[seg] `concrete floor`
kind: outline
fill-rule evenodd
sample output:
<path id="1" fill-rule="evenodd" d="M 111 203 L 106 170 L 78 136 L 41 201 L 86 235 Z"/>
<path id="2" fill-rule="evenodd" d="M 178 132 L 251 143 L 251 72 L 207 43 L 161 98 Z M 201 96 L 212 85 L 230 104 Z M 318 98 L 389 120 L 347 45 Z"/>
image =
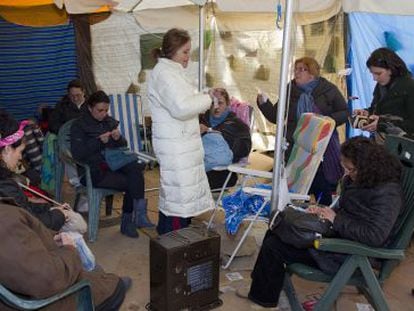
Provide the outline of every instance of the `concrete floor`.
<path id="1" fill-rule="evenodd" d="M 97 242 L 90 244 L 99 264 L 108 272 L 129 276 L 133 279 L 133 285 L 126 298 L 121 310 L 145 310 L 145 306 L 149 301 L 150 294 L 149 281 L 149 238 L 156 236 L 155 230 L 140 230 L 140 238 L 132 239 L 119 234 L 120 197 L 115 199 L 115 208 L 112 216 L 104 216 L 102 207 L 101 225 Z M 390 279 L 385 284 L 384 289 L 391 310 L 414 310 L 414 298 L 411 294 L 411 290 L 414 286 L 414 246 L 407 251 L 407 258 L 397 268 Z M 220 296 L 224 304 L 216 310 L 261 310 L 262 308 L 246 300 L 235 295 L 235 290 L 249 282 L 249 271 L 254 263 L 254 257 L 249 259 L 243 259 L 234 262 L 232 266 L 237 271 L 221 270 L 220 275 L 220 287 L 223 292 Z M 352 287 L 345 289 L 332 310 L 344 311 L 353 310 L 371 310 L 363 296 L 358 294 Z M 295 278 L 294 283 L 301 302 L 323 293 L 324 285 L 312 283 Z M 158 215 L 157 207 L 158 191 L 152 191 L 145 194 L 149 201 L 149 216 L 155 223 Z M 146 188 L 158 187 L 158 170 L 146 171 Z M 244 279 L 240 281 L 229 281 L 225 274 L 229 272 L 239 272 Z M 257 230 L 252 230 L 258 240 L 264 231 L 260 226 Z M 70 190 L 66 190 L 66 197 L 69 202 L 72 195 Z M 288 306 L 282 301 L 282 310 L 289 310 Z M 229 241 L 227 236 L 223 234 L 222 239 Z"/>

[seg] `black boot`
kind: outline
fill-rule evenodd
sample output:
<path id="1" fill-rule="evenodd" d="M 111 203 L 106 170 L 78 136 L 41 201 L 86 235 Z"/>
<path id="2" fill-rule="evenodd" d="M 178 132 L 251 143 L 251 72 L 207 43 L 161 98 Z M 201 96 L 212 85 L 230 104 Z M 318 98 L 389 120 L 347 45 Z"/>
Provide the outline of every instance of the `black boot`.
<path id="1" fill-rule="evenodd" d="M 145 199 L 135 199 L 133 200 L 134 212 L 134 222 L 136 227 L 139 228 L 143 228 L 154 227 L 155 225 L 151 223 L 147 216 L 147 200 Z"/>
<path id="2" fill-rule="evenodd" d="M 122 234 L 132 238 L 138 238 L 139 235 L 136 229 L 132 219 L 132 213 L 124 213 L 123 211 L 121 221 L 121 232 Z"/>

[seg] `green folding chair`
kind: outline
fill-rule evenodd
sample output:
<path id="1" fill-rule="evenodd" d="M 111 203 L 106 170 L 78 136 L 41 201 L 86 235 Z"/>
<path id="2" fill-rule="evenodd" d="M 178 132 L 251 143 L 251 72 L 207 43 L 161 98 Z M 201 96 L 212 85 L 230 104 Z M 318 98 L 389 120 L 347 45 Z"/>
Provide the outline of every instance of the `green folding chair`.
<path id="1" fill-rule="evenodd" d="M 391 243 L 385 248 L 369 247 L 360 243 L 342 239 L 322 239 L 315 242 L 315 249 L 345 254 L 349 255 L 336 274 L 332 276 L 312 267 L 297 263 L 287 265 L 284 288 L 289 300 L 292 310 L 304 310 L 298 300 L 290 277 L 294 274 L 307 280 L 319 282 L 329 283 L 328 288 L 315 306 L 313 310 L 330 310 L 341 291 L 347 285 L 355 286 L 367 299 L 370 304 L 377 310 L 390 310 L 381 287 L 397 265 L 404 259 L 404 253 L 410 242 L 414 228 L 414 140 L 403 137 L 389 135 L 385 143 L 387 149 L 398 157 L 403 165 L 402 187 L 405 199 L 405 205 L 402 213 L 397 220 L 391 235 Z M 379 270 L 374 269 L 369 262 L 369 258 L 380 259 L 382 263 Z"/>
<path id="2" fill-rule="evenodd" d="M 42 299 L 29 299 L 26 297 L 22 297 L 12 292 L 0 284 L 0 300 L 7 305 L 14 309 L 23 310 L 37 310 L 52 304 L 57 301 L 68 296 L 72 295 L 76 295 L 76 310 L 81 311 L 93 311 L 94 309 L 89 281 L 85 280 L 81 280 L 81 281 L 73 285 L 64 291 L 60 293 L 54 295 L 48 298 Z"/>
<path id="3" fill-rule="evenodd" d="M 84 168 L 85 173 L 86 187 L 86 192 L 88 199 L 89 210 L 88 213 L 88 240 L 91 242 L 95 242 L 97 238 L 98 233 L 100 210 L 101 203 L 104 198 L 119 193 L 123 192 L 115 189 L 97 188 L 92 185 L 90 167 L 86 164 L 75 161 L 72 156 L 70 148 L 70 129 L 74 120 L 71 120 L 67 122 L 60 128 L 58 136 L 58 152 L 60 161 L 57 165 L 57 182 L 59 182 L 59 188 L 60 190 L 63 178 L 64 166 L 65 162 L 73 163 Z"/>

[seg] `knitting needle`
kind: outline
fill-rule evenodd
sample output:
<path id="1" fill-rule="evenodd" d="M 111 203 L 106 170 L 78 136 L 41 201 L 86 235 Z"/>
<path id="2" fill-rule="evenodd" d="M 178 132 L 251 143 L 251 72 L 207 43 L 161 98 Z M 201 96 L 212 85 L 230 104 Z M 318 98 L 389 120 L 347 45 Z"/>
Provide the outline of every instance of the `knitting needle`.
<path id="1" fill-rule="evenodd" d="M 20 186 L 25 189 L 29 191 L 46 200 L 58 206 L 59 206 L 63 207 L 64 205 L 40 193 L 35 190 L 30 188 L 23 184 L 19 182 L 18 181 L 19 186 Z"/>

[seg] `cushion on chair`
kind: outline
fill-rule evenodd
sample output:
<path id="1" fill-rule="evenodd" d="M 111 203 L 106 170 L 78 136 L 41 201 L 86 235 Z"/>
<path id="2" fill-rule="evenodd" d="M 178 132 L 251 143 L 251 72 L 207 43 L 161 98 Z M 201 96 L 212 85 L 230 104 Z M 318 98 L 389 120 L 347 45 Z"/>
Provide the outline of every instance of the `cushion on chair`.
<path id="1" fill-rule="evenodd" d="M 242 120 L 245 124 L 251 127 L 251 124 L 253 109 L 247 102 L 242 102 L 235 98 L 236 97 L 231 97 L 230 102 L 230 110 L 234 113 L 235 113 L 238 118 Z"/>
<path id="2" fill-rule="evenodd" d="M 294 142 L 295 146 L 299 146 L 303 149 L 309 153 L 315 153 L 321 150 L 326 148 L 326 141 L 329 141 L 332 132 L 335 126 L 334 120 L 330 118 L 325 116 L 308 113 L 304 113 L 300 119 L 293 135 Z"/>
<path id="3" fill-rule="evenodd" d="M 334 120 L 328 117 L 305 112 L 301 117 L 293 136 L 294 140 L 294 144 L 290 155 L 286 170 L 287 170 L 288 187 L 290 192 L 301 194 L 307 194 L 326 149 L 335 126 Z"/>

